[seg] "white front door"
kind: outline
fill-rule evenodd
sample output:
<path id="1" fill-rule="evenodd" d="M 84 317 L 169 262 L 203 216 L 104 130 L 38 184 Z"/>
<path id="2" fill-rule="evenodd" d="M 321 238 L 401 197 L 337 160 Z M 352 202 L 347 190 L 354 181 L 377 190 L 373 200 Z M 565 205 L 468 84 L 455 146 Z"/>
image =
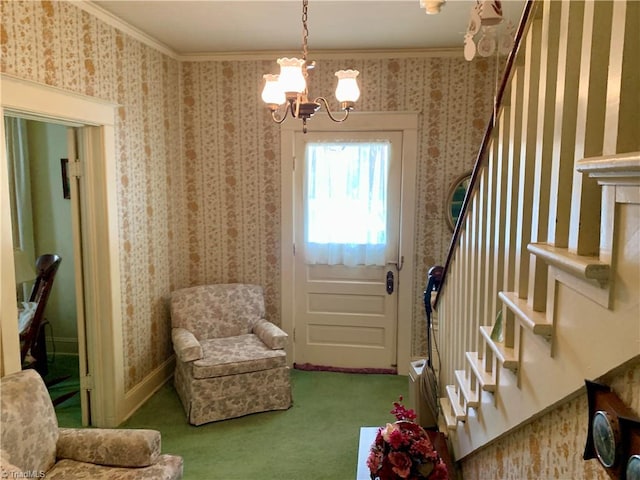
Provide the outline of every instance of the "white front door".
<path id="1" fill-rule="evenodd" d="M 294 266 L 294 347 L 296 363 L 349 368 L 394 368 L 397 363 L 398 275 L 402 163 L 402 132 L 342 132 L 295 133 L 294 236 L 295 253 Z"/>

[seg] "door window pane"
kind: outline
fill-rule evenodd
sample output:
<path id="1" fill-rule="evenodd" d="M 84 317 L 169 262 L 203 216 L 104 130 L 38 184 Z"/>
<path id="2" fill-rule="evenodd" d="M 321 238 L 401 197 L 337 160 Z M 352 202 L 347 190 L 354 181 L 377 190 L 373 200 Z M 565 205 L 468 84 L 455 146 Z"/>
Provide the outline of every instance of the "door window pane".
<path id="1" fill-rule="evenodd" d="M 306 150 L 305 244 L 306 259 L 308 263 L 356 265 L 384 265 L 387 236 L 387 191 L 390 149 L 390 142 L 343 142 L 339 143 L 307 143 Z"/>

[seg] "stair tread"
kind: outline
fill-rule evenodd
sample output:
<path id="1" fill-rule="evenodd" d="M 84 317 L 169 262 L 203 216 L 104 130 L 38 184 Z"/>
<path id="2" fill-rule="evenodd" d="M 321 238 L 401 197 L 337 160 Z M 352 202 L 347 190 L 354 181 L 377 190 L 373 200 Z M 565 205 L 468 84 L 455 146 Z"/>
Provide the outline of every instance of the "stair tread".
<path id="1" fill-rule="evenodd" d="M 466 403 L 467 407 L 477 408 L 479 405 L 479 394 L 478 390 L 472 392 L 470 378 L 466 374 L 466 370 L 456 370 L 454 374 L 460 390 Z"/>
<path id="2" fill-rule="evenodd" d="M 457 421 L 451 412 L 451 405 L 448 398 L 439 398 L 441 410 L 443 414 L 447 428 L 454 431 L 457 427 Z"/>
<path id="3" fill-rule="evenodd" d="M 466 420 L 466 413 L 464 409 L 460 404 L 458 394 L 454 385 L 447 385 L 446 388 L 447 397 L 450 403 L 452 409 L 454 413 L 456 420 L 461 421 Z"/>
<path id="4" fill-rule="evenodd" d="M 529 252 L 543 259 L 547 263 L 567 272 L 584 279 L 597 281 L 601 284 L 606 284 L 609 279 L 611 271 L 609 264 L 600 261 L 597 256 L 588 256 L 580 255 L 570 252 L 568 248 L 558 247 L 543 243 L 532 243 L 527 246 Z"/>
<path id="5" fill-rule="evenodd" d="M 480 331 L 486 342 L 490 347 L 504 368 L 514 370 L 518 368 L 518 358 L 514 349 L 510 347 L 507 347 L 502 343 L 494 341 L 491 337 L 491 326 L 481 326 Z"/>
<path id="6" fill-rule="evenodd" d="M 499 292 L 499 297 L 507 308 L 513 312 L 521 323 L 535 334 L 547 337 L 551 337 L 553 330 L 553 324 L 549 323 L 547 319 L 546 312 L 540 312 L 536 311 L 527 303 L 527 299 L 519 298 L 517 292 Z"/>
<path id="7" fill-rule="evenodd" d="M 466 352 L 465 355 L 473 373 L 475 375 L 483 390 L 491 392 L 495 391 L 496 383 L 493 377 L 490 373 L 485 371 L 484 366 L 483 360 L 479 358 L 477 352 Z"/>

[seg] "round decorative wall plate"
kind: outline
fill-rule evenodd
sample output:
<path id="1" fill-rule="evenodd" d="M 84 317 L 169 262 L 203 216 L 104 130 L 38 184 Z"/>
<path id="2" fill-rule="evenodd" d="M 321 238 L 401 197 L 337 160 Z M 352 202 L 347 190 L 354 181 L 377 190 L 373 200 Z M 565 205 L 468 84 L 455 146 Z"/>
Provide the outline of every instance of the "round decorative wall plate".
<path id="1" fill-rule="evenodd" d="M 620 440 L 620 432 L 617 418 L 615 418 L 605 411 L 599 410 L 594 414 L 592 424 L 592 431 L 595 449 L 597 456 L 602 465 L 608 468 L 612 467 L 616 462 L 618 451 L 618 447 Z"/>

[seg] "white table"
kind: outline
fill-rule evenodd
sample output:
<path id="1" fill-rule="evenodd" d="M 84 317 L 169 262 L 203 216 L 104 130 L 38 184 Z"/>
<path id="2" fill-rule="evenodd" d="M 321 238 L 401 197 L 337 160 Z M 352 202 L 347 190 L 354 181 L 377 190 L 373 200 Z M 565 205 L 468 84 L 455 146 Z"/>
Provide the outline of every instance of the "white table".
<path id="1" fill-rule="evenodd" d="M 357 467 L 356 476 L 356 480 L 371 480 L 371 476 L 368 468 L 366 462 L 369 455 L 371 446 L 375 440 L 379 427 L 361 427 L 359 441 Z"/>

